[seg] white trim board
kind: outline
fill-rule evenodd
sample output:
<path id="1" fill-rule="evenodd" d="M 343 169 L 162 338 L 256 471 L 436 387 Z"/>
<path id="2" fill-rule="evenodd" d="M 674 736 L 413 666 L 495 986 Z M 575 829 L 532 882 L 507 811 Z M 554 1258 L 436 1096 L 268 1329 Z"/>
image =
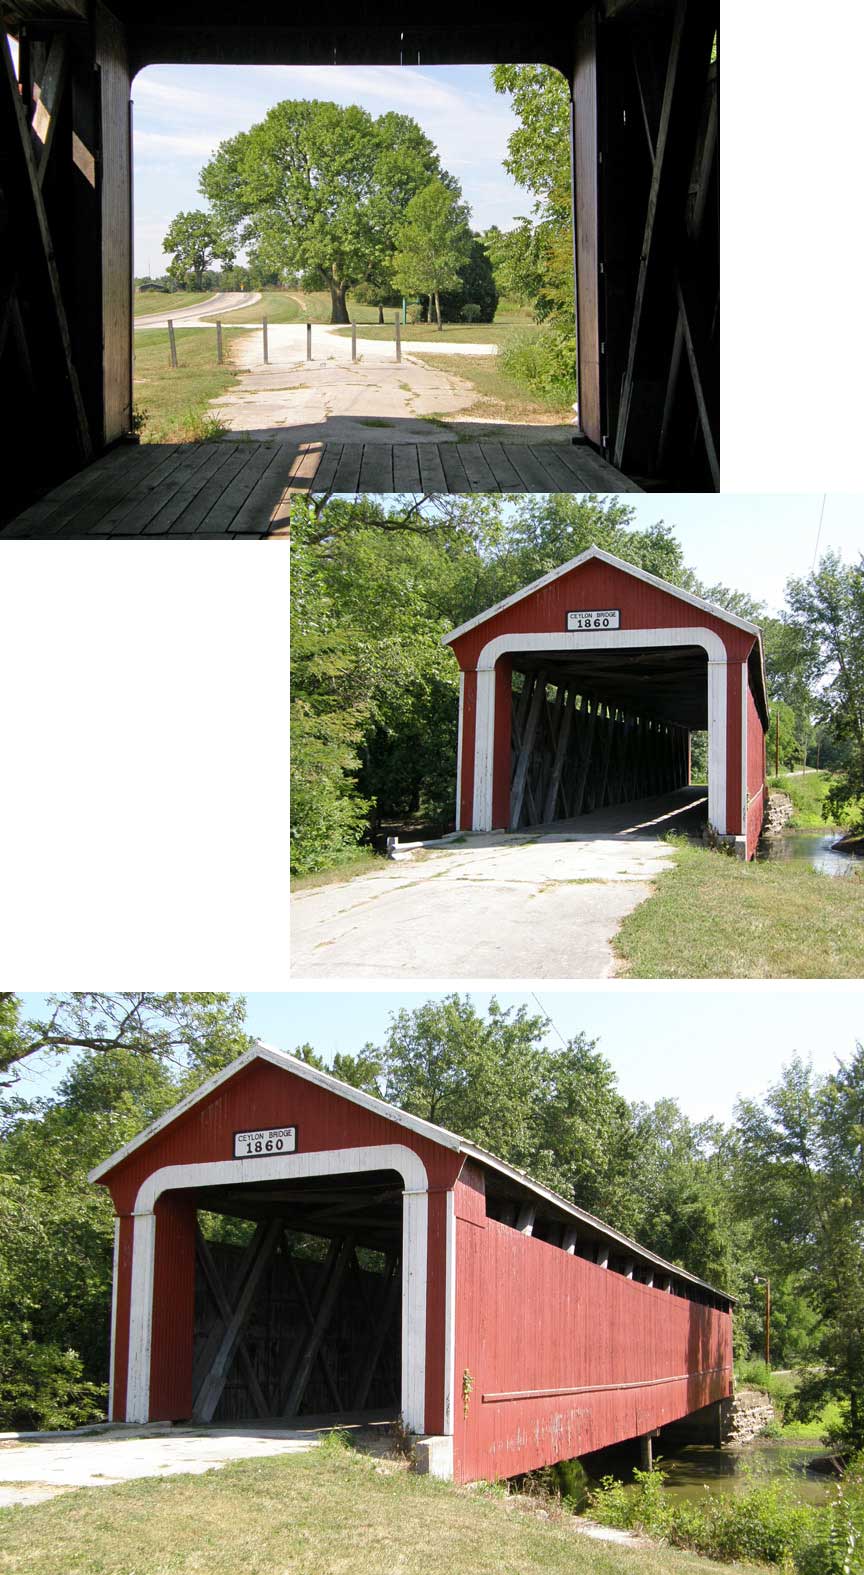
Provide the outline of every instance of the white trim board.
<path id="1" fill-rule="evenodd" d="M 472 831 L 492 831 L 496 663 L 502 655 L 514 652 L 564 652 L 583 649 L 622 649 L 648 647 L 702 646 L 708 658 L 709 821 L 720 834 L 726 833 L 726 713 L 727 703 L 726 680 L 728 657 L 721 636 L 705 627 L 605 631 L 600 635 L 591 632 L 502 634 L 487 642 L 478 656 Z"/>
<path id="2" fill-rule="evenodd" d="M 426 1322 L 428 1217 L 428 1175 L 419 1155 L 403 1144 L 374 1146 L 286 1155 L 252 1161 L 234 1160 L 167 1166 L 149 1176 L 140 1186 L 134 1205 L 133 1249 L 130 1304 L 129 1350 L 126 1395 L 126 1422 L 141 1423 L 149 1422 L 156 1232 L 155 1204 L 164 1192 L 179 1189 L 343 1174 L 356 1171 L 397 1170 L 403 1181 L 402 1264 L 402 1414 L 407 1429 L 417 1433 L 425 1432 Z"/>
<path id="3" fill-rule="evenodd" d="M 731 625 L 757 637 L 761 643 L 761 632 L 758 626 L 597 547 L 593 546 L 585 551 L 464 623 L 442 638 L 442 644 L 448 644 L 527 597 L 544 588 L 559 578 L 590 561 L 596 560 L 623 572 Z"/>

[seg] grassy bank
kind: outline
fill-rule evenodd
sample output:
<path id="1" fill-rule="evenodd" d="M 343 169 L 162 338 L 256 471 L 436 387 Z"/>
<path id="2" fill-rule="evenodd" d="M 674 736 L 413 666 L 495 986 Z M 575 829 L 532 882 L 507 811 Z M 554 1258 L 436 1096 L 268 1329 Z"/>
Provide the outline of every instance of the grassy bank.
<path id="1" fill-rule="evenodd" d="M 792 801 L 796 813 L 787 824 L 792 828 L 828 830 L 831 823 L 824 820 L 822 813 L 823 803 L 830 781 L 829 773 L 822 771 L 809 771 L 804 774 L 779 775 L 769 779 L 769 788 L 784 792 Z"/>
<path id="2" fill-rule="evenodd" d="M 385 861 L 381 855 L 374 853 L 371 849 L 358 851 L 336 864 L 316 873 L 291 877 L 291 888 L 293 892 L 340 883 L 361 875 L 368 874 L 384 867 Z"/>
<path id="3" fill-rule="evenodd" d="M 173 370 L 170 365 L 167 328 L 142 330 L 135 335 L 134 401 L 142 420 L 141 437 L 143 442 L 172 443 L 201 441 L 219 435 L 220 425 L 208 412 L 208 403 L 233 385 L 237 374 L 230 364 L 230 344 L 238 331 L 225 327 L 223 331 L 223 344 L 226 360 L 221 367 L 216 362 L 215 332 L 192 328 L 175 330 L 179 366 Z"/>
<path id="4" fill-rule="evenodd" d="M 445 1575 L 615 1575 L 704 1575 L 713 1567 L 690 1553 L 596 1543 L 581 1536 L 567 1513 L 539 1519 L 529 1505 L 491 1493 L 462 1490 L 347 1451 L 327 1450 L 317 1454 L 239 1463 L 201 1476 L 178 1476 L 82 1490 L 37 1506 L 0 1511 L 0 1572 L 11 1575 L 67 1575 L 73 1570 L 95 1575 L 248 1575 L 261 1569 L 289 1575 L 340 1575 L 360 1567 L 366 1575 L 426 1575 L 432 1568 Z M 756 1575 L 755 1565 L 737 1566 L 748 1575 Z"/>
<path id="5" fill-rule="evenodd" d="M 641 978 L 860 978 L 864 939 L 864 877 L 856 872 L 839 879 L 820 874 L 802 860 L 749 863 L 669 838 L 675 857 L 674 867 L 657 878 L 655 893 L 626 918 L 614 941 L 622 976 Z"/>
<path id="6" fill-rule="evenodd" d="M 133 299 L 133 308 L 134 316 L 148 316 L 165 315 L 170 312 L 196 305 L 213 297 L 216 292 L 212 290 L 199 292 L 185 291 L 166 293 L 157 291 L 135 292 Z"/>
<path id="7" fill-rule="evenodd" d="M 460 415 L 444 417 L 445 424 L 463 419 L 467 414 L 471 419 L 490 423 L 505 422 L 535 425 L 573 424 L 573 410 L 566 406 L 550 406 L 527 392 L 524 386 L 506 373 L 498 363 L 499 357 L 436 357 L 431 350 L 416 356 L 424 364 L 458 378 L 469 384 L 474 391 L 474 399 Z"/>
<path id="8" fill-rule="evenodd" d="M 448 323 L 444 323 L 440 332 L 435 324 L 423 323 L 401 325 L 401 338 L 403 342 L 427 344 L 432 354 L 436 345 L 444 342 L 465 343 L 500 344 L 519 330 L 519 324 L 506 322 L 480 323 Z M 362 338 L 367 339 L 392 341 L 396 332 L 388 312 L 388 321 L 383 325 L 362 325 Z M 338 336 L 350 337 L 351 327 L 337 329 Z"/>

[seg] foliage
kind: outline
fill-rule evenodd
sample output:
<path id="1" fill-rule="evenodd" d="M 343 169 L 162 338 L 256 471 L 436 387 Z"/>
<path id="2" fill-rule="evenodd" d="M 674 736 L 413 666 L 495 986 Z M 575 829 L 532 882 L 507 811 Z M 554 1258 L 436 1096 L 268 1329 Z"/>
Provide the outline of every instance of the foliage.
<path id="1" fill-rule="evenodd" d="M 791 1402 L 792 1415 L 807 1416 L 833 1397 L 841 1403 L 843 1441 L 859 1450 L 864 1444 L 864 1176 L 860 1167 L 864 1134 L 864 1048 L 859 1044 L 851 1058 L 826 1077 L 819 1077 L 799 1058 L 793 1059 L 763 1101 L 740 1101 L 736 1114 L 739 1152 L 735 1178 L 740 1210 L 749 1214 L 767 1262 L 798 1276 L 819 1321 L 813 1340 L 811 1364 Z"/>
<path id="2" fill-rule="evenodd" d="M 467 208 L 443 182 L 438 180 L 423 188 L 409 201 L 396 233 L 396 248 L 393 263 L 394 284 L 407 295 L 427 294 L 434 306 L 439 331 L 442 324 L 441 291 L 456 289 L 460 282 L 460 268 L 468 262 L 471 241 Z"/>
<path id="3" fill-rule="evenodd" d="M 546 323 L 537 334 L 514 334 L 500 350 L 502 369 L 539 399 L 555 407 L 575 404 L 577 389 L 575 362 L 572 334 Z"/>
<path id="4" fill-rule="evenodd" d="M 174 254 L 168 269 L 169 278 L 177 284 L 189 284 L 193 290 L 202 290 L 205 286 L 205 276 L 218 256 L 228 268 L 233 264 L 234 246 L 231 239 L 220 226 L 212 214 L 200 210 L 180 211 L 172 221 L 163 239 L 163 251 Z"/>
<path id="5" fill-rule="evenodd" d="M 850 752 L 846 769 L 833 784 L 825 802 L 828 814 L 855 833 L 864 832 L 864 561 L 849 567 L 834 552 L 826 554 L 806 579 L 791 579 L 786 586 L 791 621 L 805 643 L 807 653 L 807 677 L 817 684 L 816 719 L 829 722 L 834 735 L 848 743 Z"/>
<path id="6" fill-rule="evenodd" d="M 440 300 L 442 316 L 445 321 L 492 322 L 495 318 L 499 297 L 493 269 L 486 249 L 481 238 L 472 234 L 466 244 L 467 255 L 459 267 L 459 287 L 454 291 L 445 290 L 441 292 Z"/>
<path id="7" fill-rule="evenodd" d="M 435 148 L 412 118 L 389 112 L 376 119 L 356 105 L 346 106 L 315 100 L 285 100 L 272 107 L 261 122 L 223 143 L 200 174 L 200 190 L 208 197 L 221 224 L 236 237 L 238 245 L 253 248 L 257 266 L 275 272 L 280 279 L 295 282 L 298 275 L 311 276 L 331 292 L 331 322 L 347 322 L 346 291 L 363 281 L 390 290 L 391 260 L 399 222 L 416 194 L 435 181 L 457 198 L 457 183 L 442 170 Z"/>
<path id="8" fill-rule="evenodd" d="M 63 1350 L 53 1342 L 36 1342 L 30 1337 L 28 1326 L 9 1322 L 0 1324 L 0 1420 L 7 1430 L 20 1431 L 69 1428 L 104 1419 L 107 1386 L 86 1381 L 82 1364 L 75 1350 Z"/>

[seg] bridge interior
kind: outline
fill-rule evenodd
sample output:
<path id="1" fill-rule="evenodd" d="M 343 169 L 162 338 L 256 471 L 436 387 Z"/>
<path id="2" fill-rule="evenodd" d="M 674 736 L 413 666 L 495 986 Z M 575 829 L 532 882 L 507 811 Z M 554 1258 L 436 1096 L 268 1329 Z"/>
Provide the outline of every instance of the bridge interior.
<path id="1" fill-rule="evenodd" d="M 197 1209 L 194 1342 L 192 1384 L 193 1416 L 198 1422 L 220 1424 L 252 1419 L 289 1424 L 298 1419 L 325 1418 L 332 1423 L 393 1419 L 401 1410 L 401 1290 L 402 1180 L 393 1172 L 379 1172 L 201 1189 L 195 1195 Z"/>
<path id="2" fill-rule="evenodd" d="M 708 728 L 707 655 L 699 646 L 624 650 L 592 649 L 561 653 L 515 653 L 511 724 L 510 831 L 571 820 L 614 805 L 670 795 L 670 805 L 690 781 L 690 733 Z"/>

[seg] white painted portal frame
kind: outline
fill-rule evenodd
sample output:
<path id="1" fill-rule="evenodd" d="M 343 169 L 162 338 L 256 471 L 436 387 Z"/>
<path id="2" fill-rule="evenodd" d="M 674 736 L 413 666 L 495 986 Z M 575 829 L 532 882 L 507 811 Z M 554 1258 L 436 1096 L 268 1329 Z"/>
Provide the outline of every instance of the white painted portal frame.
<path id="1" fill-rule="evenodd" d="M 474 763 L 473 831 L 493 830 L 493 793 L 496 662 L 505 654 L 524 652 L 563 652 L 585 649 L 630 649 L 642 647 L 701 646 L 708 658 L 707 698 L 708 702 L 708 819 L 721 835 L 727 832 L 726 818 L 727 688 L 727 650 L 720 636 L 706 627 L 679 628 L 560 633 L 508 633 L 493 638 L 482 649 L 478 658 Z"/>
<path id="2" fill-rule="evenodd" d="M 403 1179 L 402 1263 L 402 1335 L 401 1368 L 402 1414 L 407 1429 L 423 1434 L 425 1426 L 427 1254 L 428 1230 L 428 1178 L 425 1166 L 415 1151 L 404 1145 L 394 1144 L 276 1156 L 257 1160 L 233 1160 L 172 1165 L 156 1171 L 141 1184 L 133 1210 L 133 1240 L 126 1420 L 135 1423 L 149 1422 L 153 1308 L 155 1287 L 156 1203 L 162 1194 L 171 1190 L 344 1174 L 361 1171 L 396 1170 Z M 447 1372 L 452 1366 L 452 1352 L 444 1353 Z"/>

